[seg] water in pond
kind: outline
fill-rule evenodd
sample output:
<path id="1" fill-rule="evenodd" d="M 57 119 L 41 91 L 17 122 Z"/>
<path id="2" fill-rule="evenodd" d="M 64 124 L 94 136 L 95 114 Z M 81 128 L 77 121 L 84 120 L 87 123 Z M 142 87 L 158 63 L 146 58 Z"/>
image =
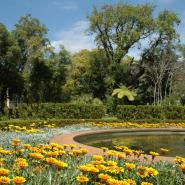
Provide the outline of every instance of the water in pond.
<path id="1" fill-rule="evenodd" d="M 177 155 L 185 157 L 185 132 L 131 132 L 133 133 L 113 132 L 115 133 L 92 134 L 94 135 L 80 136 L 75 138 L 75 140 L 81 143 L 92 146 L 99 147 L 107 147 L 111 149 L 115 146 L 126 146 L 132 149 L 142 150 L 146 152 L 147 154 L 150 151 L 160 152 L 160 148 L 166 148 L 170 150 L 168 154 L 165 155 L 168 156 L 177 156 Z"/>

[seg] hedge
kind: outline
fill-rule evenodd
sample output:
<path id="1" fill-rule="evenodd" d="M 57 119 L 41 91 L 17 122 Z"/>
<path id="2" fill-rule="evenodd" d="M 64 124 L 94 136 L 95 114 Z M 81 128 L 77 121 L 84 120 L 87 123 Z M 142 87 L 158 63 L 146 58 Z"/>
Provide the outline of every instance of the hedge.
<path id="1" fill-rule="evenodd" d="M 59 119 L 74 119 L 72 118 L 79 119 L 99 119 L 103 117 L 105 115 L 106 111 L 104 106 L 100 105 L 82 105 L 72 104 L 54 103 L 43 103 L 39 104 L 35 104 L 29 105 L 29 106 L 24 104 L 13 110 L 13 118 L 21 118 L 26 119 L 30 118 L 45 119 L 50 119 L 54 118 Z"/>
<path id="2" fill-rule="evenodd" d="M 155 119 L 160 120 L 185 120 L 185 107 L 183 106 L 160 106 L 142 105 L 138 106 L 128 105 L 119 105 L 121 106 L 117 106 L 116 117 L 117 115 L 118 119 L 127 120 L 144 120 L 148 119 L 155 120 Z"/>

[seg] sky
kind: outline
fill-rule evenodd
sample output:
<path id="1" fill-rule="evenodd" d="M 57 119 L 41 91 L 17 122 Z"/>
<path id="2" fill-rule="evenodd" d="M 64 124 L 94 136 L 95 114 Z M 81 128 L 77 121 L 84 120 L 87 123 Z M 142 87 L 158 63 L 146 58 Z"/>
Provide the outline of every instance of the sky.
<path id="1" fill-rule="evenodd" d="M 0 0 L 0 22 L 6 25 L 10 31 L 14 29 L 14 24 L 18 21 L 20 17 L 25 15 L 29 13 L 34 17 L 38 18 L 48 29 L 48 36 L 52 45 L 57 49 L 61 43 L 72 53 L 80 51 L 82 49 L 94 49 L 95 45 L 93 36 L 87 35 L 86 31 L 89 25 L 87 17 L 91 12 L 94 5 L 100 7 L 105 4 L 114 4 L 120 2 L 120 0 Z M 124 2 L 135 4 L 150 3 L 156 6 L 155 11 L 156 16 L 161 10 L 167 9 L 176 12 L 181 19 L 181 23 L 178 29 L 179 34 L 182 41 L 185 45 L 185 0 L 125 0 Z M 139 56 L 139 51 L 135 48 L 131 49 L 130 53 L 136 56 Z"/>

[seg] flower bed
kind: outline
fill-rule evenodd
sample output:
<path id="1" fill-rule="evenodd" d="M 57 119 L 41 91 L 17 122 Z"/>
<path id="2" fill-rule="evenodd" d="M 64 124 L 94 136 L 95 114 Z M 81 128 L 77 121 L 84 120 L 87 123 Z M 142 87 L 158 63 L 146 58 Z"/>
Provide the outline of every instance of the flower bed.
<path id="1" fill-rule="evenodd" d="M 30 145 L 29 143 L 23 144 L 17 139 L 13 139 L 8 149 L 1 148 L 0 153 L 2 157 L 0 160 L 0 184 L 6 185 L 7 184 L 14 184 L 19 185 L 23 184 L 32 185 L 39 184 L 56 185 L 60 184 L 71 185 L 82 184 L 95 185 L 134 185 L 139 184 L 144 185 L 161 184 L 159 185 L 172 184 L 185 184 L 185 177 L 183 173 L 185 170 L 185 159 L 180 157 L 176 157 L 176 165 L 168 164 L 163 162 L 157 163 L 152 162 L 158 155 L 156 152 L 151 152 L 151 164 L 146 163 L 145 158 L 140 156 L 144 155 L 142 151 L 135 151 L 123 146 L 116 147 L 116 150 L 109 150 L 106 148 L 102 148 L 104 155 L 99 155 L 85 156 L 88 152 L 86 148 L 79 148 L 75 145 L 68 145 L 66 144 L 60 145 L 53 143 L 48 145 L 46 144 Z M 129 159 L 131 155 L 135 156 L 131 163 Z"/>
<path id="2" fill-rule="evenodd" d="M 90 130 L 99 128 L 126 127 L 146 127 L 146 125 L 150 127 L 161 127 L 157 124 L 135 123 L 124 122 L 118 123 L 94 122 L 90 122 L 87 124 L 79 124 L 60 127 L 45 121 L 46 122 L 33 123 L 29 125 L 24 125 L 18 126 L 10 124 L 3 128 L 0 135 L 0 144 L 3 148 L 0 148 L 0 184 L 6 185 L 7 184 L 13 185 L 14 184 L 19 185 L 23 184 L 32 185 L 39 184 L 56 185 L 60 184 L 71 185 L 81 184 L 92 185 L 134 185 L 138 184 L 145 185 L 157 185 L 176 184 L 181 185 L 185 184 L 185 159 L 181 157 L 175 158 L 176 165 L 164 162 L 155 162 L 155 159 L 158 158 L 158 154 L 154 152 L 151 152 L 150 163 L 148 162 L 147 156 L 140 151 L 135 151 L 123 146 L 116 147 L 115 150 L 109 150 L 103 147 L 104 155 L 85 155 L 89 153 L 86 148 L 80 148 L 74 144 L 68 145 L 64 144 L 60 145 L 54 144 L 48 144 L 50 139 L 55 135 L 77 131 Z M 171 127 L 176 126 L 176 123 L 165 123 L 165 127 Z M 177 125 L 184 128 L 185 124 L 183 123 Z"/>

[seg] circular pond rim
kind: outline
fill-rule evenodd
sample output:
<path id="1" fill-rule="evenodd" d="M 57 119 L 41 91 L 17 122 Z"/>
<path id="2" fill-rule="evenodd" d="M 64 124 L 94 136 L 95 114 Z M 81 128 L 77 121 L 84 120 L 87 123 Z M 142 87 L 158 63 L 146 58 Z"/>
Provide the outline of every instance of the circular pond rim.
<path id="1" fill-rule="evenodd" d="M 74 132 L 67 134 L 62 135 L 58 135 L 54 137 L 50 140 L 50 143 L 65 144 L 74 144 L 79 146 L 80 147 L 85 148 L 89 150 L 88 154 L 98 154 L 102 155 L 103 153 L 102 149 L 95 147 L 83 144 L 76 141 L 75 142 L 75 138 L 91 135 L 98 134 L 115 133 L 126 132 L 124 133 L 142 132 L 175 132 L 173 133 L 184 132 L 185 134 L 185 129 L 181 128 L 127 128 L 123 129 L 113 129 L 95 130 L 90 130 L 86 131 Z M 156 162 L 159 161 L 174 162 L 174 157 L 161 156 L 157 156 L 155 160 Z M 148 156 L 148 158 L 150 157 L 151 159 L 151 156 Z"/>

